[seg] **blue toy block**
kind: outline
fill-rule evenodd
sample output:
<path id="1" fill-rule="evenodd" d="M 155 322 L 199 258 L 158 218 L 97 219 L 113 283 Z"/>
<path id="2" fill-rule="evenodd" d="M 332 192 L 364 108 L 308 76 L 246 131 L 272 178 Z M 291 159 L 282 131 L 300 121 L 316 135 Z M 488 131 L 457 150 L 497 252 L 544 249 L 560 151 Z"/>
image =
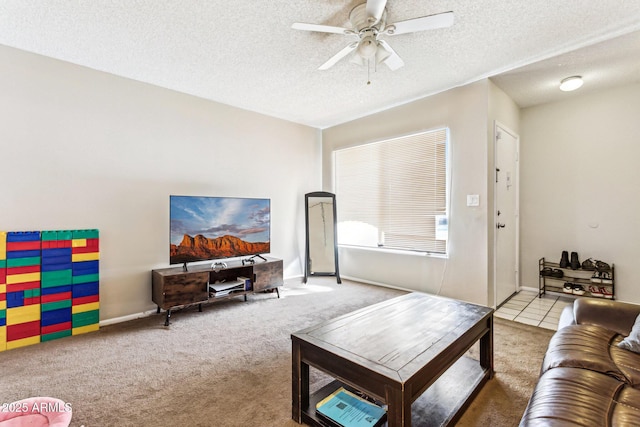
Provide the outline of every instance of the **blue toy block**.
<path id="1" fill-rule="evenodd" d="M 42 251 L 38 250 L 22 250 L 20 251 L 7 251 L 6 256 L 7 254 L 7 259 L 27 258 L 36 257 L 40 257 Z"/>
<path id="2" fill-rule="evenodd" d="M 55 310 L 47 311 L 43 311 L 41 314 L 41 326 L 48 326 L 61 323 L 68 322 L 72 321 L 72 308 L 71 307 L 67 308 L 63 308 Z"/>
<path id="3" fill-rule="evenodd" d="M 20 291 L 16 292 L 7 292 L 6 297 L 7 304 L 7 308 L 11 308 L 20 307 L 24 306 L 24 293 L 23 291 Z"/>
<path id="4" fill-rule="evenodd" d="M 41 271 L 43 272 L 47 272 L 65 270 L 72 270 L 73 266 L 73 262 L 61 263 L 47 263 L 43 262 L 41 266 Z"/>
<path id="5" fill-rule="evenodd" d="M 97 274 L 99 273 L 99 261 L 95 260 L 97 261 L 92 261 L 74 262 L 72 268 L 74 276 L 82 275 Z"/>
<path id="6" fill-rule="evenodd" d="M 6 242 L 17 242 L 36 241 L 40 241 L 40 232 L 36 231 L 31 232 L 8 232 Z"/>
<path id="7" fill-rule="evenodd" d="M 42 250 L 42 257 L 44 263 L 44 259 L 60 257 L 67 257 L 70 261 L 72 257 L 72 248 L 50 248 Z"/>
<path id="8" fill-rule="evenodd" d="M 46 288 L 41 288 L 41 295 L 49 295 L 61 293 L 70 292 L 72 291 L 72 285 L 66 285 L 62 286 L 58 286 Z"/>
<path id="9" fill-rule="evenodd" d="M 74 298 L 97 295 L 99 294 L 99 282 L 90 282 L 86 283 L 73 285 L 72 292 L 72 297 Z"/>

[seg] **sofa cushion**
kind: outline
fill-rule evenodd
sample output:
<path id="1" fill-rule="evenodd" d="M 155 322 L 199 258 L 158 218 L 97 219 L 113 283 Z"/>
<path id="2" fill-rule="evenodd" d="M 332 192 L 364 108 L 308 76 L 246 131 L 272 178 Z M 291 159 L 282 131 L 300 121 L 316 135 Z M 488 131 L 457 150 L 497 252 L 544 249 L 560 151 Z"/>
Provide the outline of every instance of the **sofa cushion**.
<path id="1" fill-rule="evenodd" d="M 520 424 L 521 427 L 547 426 L 582 426 L 586 427 L 601 426 L 623 426 L 640 425 L 640 391 L 629 386 L 611 376 L 584 369 L 559 367 L 544 372 L 539 379 Z"/>
<path id="2" fill-rule="evenodd" d="M 615 340 L 619 341 L 623 338 L 615 332 L 595 325 L 569 325 L 557 331 L 551 339 L 543 361 L 541 372 L 560 367 L 569 367 L 586 369 L 609 375 L 621 381 L 628 381 L 624 374 L 612 358 L 610 353 L 611 343 Z"/>

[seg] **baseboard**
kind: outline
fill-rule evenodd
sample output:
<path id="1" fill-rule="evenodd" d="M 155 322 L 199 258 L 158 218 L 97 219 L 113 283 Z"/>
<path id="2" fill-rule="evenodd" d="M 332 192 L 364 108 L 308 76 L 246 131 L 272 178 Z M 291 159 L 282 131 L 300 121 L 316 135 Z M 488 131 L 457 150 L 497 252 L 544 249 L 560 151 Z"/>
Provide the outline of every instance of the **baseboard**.
<path id="1" fill-rule="evenodd" d="M 158 312 L 154 309 L 150 310 L 144 312 L 136 313 L 124 316 L 99 321 L 99 324 L 101 327 L 137 319 L 147 317 Z"/>
<path id="2" fill-rule="evenodd" d="M 525 291 L 532 292 L 536 293 L 540 291 L 538 290 L 540 289 L 532 287 L 520 286 L 520 291 Z"/>
<path id="3" fill-rule="evenodd" d="M 388 284 L 354 277 L 350 276 L 346 276 L 341 274 L 341 279 L 351 280 L 352 281 L 372 285 L 377 286 L 394 289 L 409 292 L 420 292 L 413 289 L 405 288 Z"/>

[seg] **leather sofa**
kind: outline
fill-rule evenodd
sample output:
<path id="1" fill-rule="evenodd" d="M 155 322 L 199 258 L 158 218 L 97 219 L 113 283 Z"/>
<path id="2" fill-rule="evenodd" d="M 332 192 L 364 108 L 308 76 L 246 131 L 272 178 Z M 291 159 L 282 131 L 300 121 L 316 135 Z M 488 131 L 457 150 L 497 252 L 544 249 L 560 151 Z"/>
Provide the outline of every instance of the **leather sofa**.
<path id="1" fill-rule="evenodd" d="M 617 426 L 640 426 L 640 354 L 617 346 L 622 341 L 629 342 L 640 330 L 640 322 L 636 323 L 640 310 L 640 306 L 616 301 L 591 298 L 580 298 L 563 310 L 557 331 L 551 339 L 543 361 L 539 378 L 520 423 L 520 427 L 543 426 L 586 426 L 590 427 Z"/>

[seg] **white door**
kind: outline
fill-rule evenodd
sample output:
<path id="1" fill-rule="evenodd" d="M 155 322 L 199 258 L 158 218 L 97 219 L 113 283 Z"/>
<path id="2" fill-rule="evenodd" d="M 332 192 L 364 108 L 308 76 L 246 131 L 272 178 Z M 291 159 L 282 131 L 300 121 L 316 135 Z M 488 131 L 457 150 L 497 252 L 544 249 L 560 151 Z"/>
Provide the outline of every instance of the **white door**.
<path id="1" fill-rule="evenodd" d="M 519 139 L 518 135 L 496 122 L 495 129 L 495 220 L 495 288 L 494 292 L 496 308 L 517 291 L 518 287 L 518 273 L 519 267 L 518 244 L 519 235 L 518 206 L 519 201 L 518 192 L 519 185 L 518 181 L 519 175 L 518 171 Z"/>

